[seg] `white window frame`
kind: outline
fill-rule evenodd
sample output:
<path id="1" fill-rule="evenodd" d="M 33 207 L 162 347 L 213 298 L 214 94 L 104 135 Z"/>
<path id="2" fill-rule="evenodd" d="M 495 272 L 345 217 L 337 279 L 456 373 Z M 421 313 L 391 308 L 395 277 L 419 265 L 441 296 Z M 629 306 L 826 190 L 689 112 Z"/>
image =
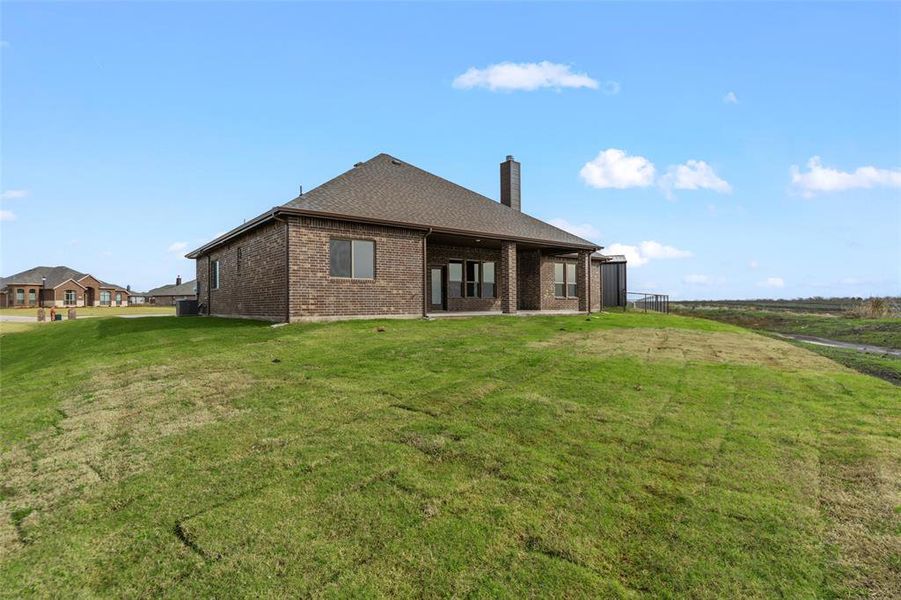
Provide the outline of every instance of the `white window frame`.
<path id="1" fill-rule="evenodd" d="M 212 290 L 218 290 L 220 287 L 220 263 L 219 259 L 212 259 L 210 265 L 210 285 Z"/>

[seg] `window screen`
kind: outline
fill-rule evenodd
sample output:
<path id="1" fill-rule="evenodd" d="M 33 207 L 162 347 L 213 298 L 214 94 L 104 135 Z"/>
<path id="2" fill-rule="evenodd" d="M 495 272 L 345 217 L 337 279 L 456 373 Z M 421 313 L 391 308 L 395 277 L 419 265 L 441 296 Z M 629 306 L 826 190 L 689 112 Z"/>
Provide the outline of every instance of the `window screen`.
<path id="1" fill-rule="evenodd" d="M 463 295 L 463 264 L 458 261 L 451 261 L 448 265 L 448 289 L 447 293 L 449 298 L 461 298 Z"/>
<path id="2" fill-rule="evenodd" d="M 351 277 L 352 270 L 351 257 L 351 242 L 348 240 L 330 240 L 330 274 L 334 277 Z"/>
<path id="3" fill-rule="evenodd" d="M 556 297 L 564 297 L 566 292 L 565 285 L 565 267 L 564 263 L 554 263 L 554 292 Z"/>
<path id="4" fill-rule="evenodd" d="M 567 263 L 566 266 L 566 273 L 567 295 L 569 297 L 577 297 L 576 276 L 576 265 Z"/>
<path id="5" fill-rule="evenodd" d="M 478 297 L 480 289 L 479 280 L 480 263 L 472 261 L 466 261 L 466 297 Z"/>

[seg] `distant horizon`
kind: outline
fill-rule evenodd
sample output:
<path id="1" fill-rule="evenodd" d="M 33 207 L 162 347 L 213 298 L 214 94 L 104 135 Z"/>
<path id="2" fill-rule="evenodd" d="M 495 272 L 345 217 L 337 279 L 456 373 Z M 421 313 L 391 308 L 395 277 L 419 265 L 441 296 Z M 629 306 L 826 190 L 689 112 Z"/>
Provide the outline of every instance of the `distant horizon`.
<path id="1" fill-rule="evenodd" d="M 0 245 L 0 271 L 6 276 L 43 264 L 62 264 L 141 291 L 197 275 L 185 253 L 277 205 L 383 151 L 496 200 L 499 163 L 510 154 L 522 163 L 522 211 L 628 257 L 630 290 L 668 294 L 675 300 L 901 296 L 901 3 L 659 4 L 520 4 L 418 4 L 218 3 L 212 20 L 208 3 L 51 4 L 4 3 L 2 10 Z"/>

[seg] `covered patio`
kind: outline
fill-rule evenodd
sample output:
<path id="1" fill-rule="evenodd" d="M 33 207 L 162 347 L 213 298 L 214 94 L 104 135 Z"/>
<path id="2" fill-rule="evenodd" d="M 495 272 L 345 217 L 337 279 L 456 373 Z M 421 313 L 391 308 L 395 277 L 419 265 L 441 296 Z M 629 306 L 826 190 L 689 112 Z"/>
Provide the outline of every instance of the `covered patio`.
<path id="1" fill-rule="evenodd" d="M 578 248 L 537 243 L 533 241 L 492 239 L 460 234 L 430 233 L 424 239 L 424 315 L 432 317 L 470 316 L 500 314 L 578 314 L 600 309 L 600 271 L 592 266 L 591 251 Z"/>

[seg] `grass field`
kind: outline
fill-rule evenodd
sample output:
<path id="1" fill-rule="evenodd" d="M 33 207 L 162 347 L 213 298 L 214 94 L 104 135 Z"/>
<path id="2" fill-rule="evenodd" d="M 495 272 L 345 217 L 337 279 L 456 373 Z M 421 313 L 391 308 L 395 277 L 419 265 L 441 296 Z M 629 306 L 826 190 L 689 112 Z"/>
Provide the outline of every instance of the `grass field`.
<path id="1" fill-rule="evenodd" d="M 175 307 L 159 306 L 151 306 L 137 305 L 135 306 L 111 307 L 77 307 L 77 316 L 111 316 L 134 315 L 159 314 L 175 315 Z M 13 316 L 24 316 L 33 317 L 37 315 L 37 308 L 4 308 L 0 310 L 0 315 Z M 56 311 L 66 317 L 68 309 L 64 307 L 58 307 Z M 50 309 L 46 308 L 48 314 Z"/>
<path id="2" fill-rule="evenodd" d="M 852 317 L 843 312 L 831 313 L 811 313 L 799 312 L 807 307 L 807 303 L 799 302 L 794 309 L 763 309 L 730 301 L 722 303 L 677 303 L 672 309 L 679 314 L 710 319 L 764 332 L 807 335 L 845 342 L 874 345 L 889 348 L 901 349 L 901 318 L 862 318 Z M 856 351 L 798 343 L 851 368 L 901 385 L 901 358 L 885 355 L 864 354 Z"/>
<path id="3" fill-rule="evenodd" d="M 713 321 L 651 314 L 606 314 L 597 316 L 418 321 L 364 321 L 272 327 L 260 323 L 212 319 L 88 319 L 6 335 L 0 341 L 2 404 L 0 412 L 0 592 L 9 596 L 292 597 L 300 596 L 713 597 L 900 597 L 901 591 L 901 398 L 898 388 L 797 347 Z"/>

